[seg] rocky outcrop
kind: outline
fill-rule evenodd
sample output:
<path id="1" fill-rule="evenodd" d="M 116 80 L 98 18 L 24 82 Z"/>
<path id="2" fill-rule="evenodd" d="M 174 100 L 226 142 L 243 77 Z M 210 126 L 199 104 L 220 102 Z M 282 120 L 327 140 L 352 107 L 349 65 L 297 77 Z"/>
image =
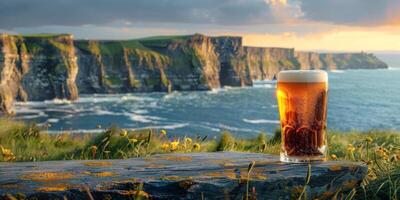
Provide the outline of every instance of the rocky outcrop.
<path id="1" fill-rule="evenodd" d="M 42 37 L 26 37 L 22 38 L 22 41 L 25 45 L 30 58 L 28 62 L 29 69 L 22 78 L 21 83 L 22 88 L 26 91 L 28 100 L 39 100 L 59 98 L 64 98 L 73 100 L 78 98 L 78 90 L 76 86 L 75 81 L 78 72 L 77 57 L 75 53 L 74 41 L 72 35 L 56 35 L 58 36 Z"/>
<path id="2" fill-rule="evenodd" d="M 387 65 L 371 54 L 363 53 L 335 54 L 327 53 L 321 54 L 313 52 L 297 52 L 293 49 L 281 48 L 243 47 L 241 37 L 210 37 L 198 34 L 186 36 L 169 36 L 120 41 L 74 40 L 72 35 L 41 35 L 19 36 L 2 34 L 0 40 L 0 112 L 11 113 L 14 100 L 41 100 L 58 98 L 75 100 L 79 94 L 142 92 L 179 90 L 208 90 L 225 86 L 245 86 L 252 85 L 253 80 L 273 79 L 280 70 L 293 69 L 341 69 L 364 68 L 370 69 L 379 68 L 387 68 Z"/>
<path id="3" fill-rule="evenodd" d="M 13 114 L 13 105 L 14 99 L 27 100 L 27 94 L 24 89 L 22 85 L 20 84 L 23 77 L 29 70 L 29 62 L 30 58 L 25 45 L 20 37 L 15 37 L 3 34 L 0 37 L 0 47 L 1 51 L 0 56 L 0 112 L 2 111 L 7 114 Z"/>
<path id="4" fill-rule="evenodd" d="M 72 35 L 61 35 L 41 37 L 26 37 L 6 35 L 3 34 L 0 39 L 0 47 L 2 51 L 0 55 L 0 71 L 1 75 L 0 82 L 0 111 L 10 114 L 13 112 L 12 105 L 15 99 L 24 101 L 29 100 L 40 100 L 58 98 L 65 98 L 74 100 L 78 98 L 78 89 L 75 83 L 75 79 L 78 72 L 77 58 L 75 52 Z"/>

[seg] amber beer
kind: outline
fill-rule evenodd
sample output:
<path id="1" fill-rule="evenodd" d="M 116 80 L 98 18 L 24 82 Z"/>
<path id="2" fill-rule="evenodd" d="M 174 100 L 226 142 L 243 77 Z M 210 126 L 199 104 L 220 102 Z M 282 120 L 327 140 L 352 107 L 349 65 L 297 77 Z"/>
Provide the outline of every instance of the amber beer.
<path id="1" fill-rule="evenodd" d="M 326 127 L 327 106 L 328 76 L 326 72 L 321 70 L 289 70 L 278 73 L 277 80 L 277 96 L 280 118 L 282 134 L 281 161 L 288 162 L 304 162 L 318 160 L 324 160 L 327 152 Z"/>

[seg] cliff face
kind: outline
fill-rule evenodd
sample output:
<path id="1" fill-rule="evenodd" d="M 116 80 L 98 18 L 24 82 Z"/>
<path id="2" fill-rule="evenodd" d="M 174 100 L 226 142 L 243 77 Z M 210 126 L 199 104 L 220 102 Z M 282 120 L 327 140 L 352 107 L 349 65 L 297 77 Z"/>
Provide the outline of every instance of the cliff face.
<path id="1" fill-rule="evenodd" d="M 248 47 L 244 47 L 246 58 L 246 65 L 248 66 L 252 80 L 256 80 L 273 79 L 278 72 L 282 70 L 294 69 L 298 69 L 299 64 L 295 57 L 295 53 L 294 49 L 282 48 L 270 48 Z"/>
<path id="2" fill-rule="evenodd" d="M 80 93 L 110 93 L 133 92 L 165 91 L 172 90 L 203 90 L 221 87 L 219 74 L 220 68 L 219 58 L 210 37 L 206 37 L 199 35 L 191 37 L 182 36 L 182 38 L 176 39 L 150 38 L 139 41 L 76 41 L 78 60 L 78 64 L 80 68 L 78 75 L 77 82 Z"/>
<path id="3" fill-rule="evenodd" d="M 321 53 L 321 54 L 313 52 L 295 52 L 295 56 L 298 61 L 300 65 L 300 69 L 323 69 L 327 70 L 344 69 L 367 69 L 388 68 L 387 64 L 378 59 L 377 57 L 372 54 L 364 53 L 363 52 L 359 53 L 335 53 L 337 54 L 329 53 Z"/>
<path id="4" fill-rule="evenodd" d="M 78 71 L 77 58 L 75 54 L 75 48 L 73 42 L 73 37 L 70 35 L 59 35 L 61 36 L 43 37 L 28 37 L 22 38 L 22 44 L 26 46 L 28 56 L 27 66 L 27 70 L 24 74 L 20 83 L 27 95 L 27 100 L 38 100 L 58 98 L 64 98 L 73 100 L 78 98 L 78 90 L 76 86 L 75 81 Z"/>
<path id="5" fill-rule="evenodd" d="M 78 93 L 116 93 L 185 90 L 207 90 L 227 86 L 241 86 L 252 85 L 252 80 L 273 79 L 279 70 L 292 69 L 320 69 L 387 68 L 387 65 L 371 54 L 362 53 L 346 54 L 322 54 L 311 52 L 297 52 L 293 49 L 277 48 L 244 47 L 240 37 L 209 37 L 201 35 L 155 37 L 135 40 L 117 41 L 73 40 L 72 35 L 41 35 L 23 36 L 5 35 L 0 36 L 0 112 L 11 113 L 14 100 L 41 100 L 59 98 L 74 99 L 78 98 Z"/>
<path id="6" fill-rule="evenodd" d="M 72 35 L 65 35 L 25 37 L 5 35 L 2 35 L 0 41 L 0 47 L 3 51 L 0 55 L 0 70 L 1 74 L 0 83 L 0 110 L 9 114 L 13 112 L 12 105 L 15 99 L 24 101 L 29 100 L 40 100 L 58 98 L 65 98 L 73 100 L 78 98 L 78 90 L 75 84 L 75 79 L 78 72 L 78 66 L 76 62 L 75 48 L 74 47 Z"/>
<path id="7" fill-rule="evenodd" d="M 22 78 L 23 72 L 27 70 L 22 68 L 27 67 L 25 59 L 23 65 L 20 58 L 25 58 L 25 52 L 19 52 L 19 48 L 17 46 L 20 42 L 19 38 L 12 37 L 7 35 L 1 35 L 0 40 L 1 53 L 0 56 L 0 110 L 1 110 L 8 114 L 13 113 L 12 106 L 14 99 L 17 98 L 19 91 L 21 94 L 25 94 L 20 84 Z M 27 95 L 21 95 L 25 99 Z"/>

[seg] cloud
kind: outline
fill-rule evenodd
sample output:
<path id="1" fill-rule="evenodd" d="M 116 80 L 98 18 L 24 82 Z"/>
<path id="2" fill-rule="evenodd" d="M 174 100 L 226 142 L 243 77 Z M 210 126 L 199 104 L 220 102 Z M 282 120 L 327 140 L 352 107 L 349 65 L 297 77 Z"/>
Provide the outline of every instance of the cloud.
<path id="1" fill-rule="evenodd" d="M 398 0 L 305 0 L 301 2 L 301 9 L 304 14 L 302 18 L 317 21 L 321 21 L 339 24 L 363 26 L 374 26 L 387 24 L 390 21 L 396 16 L 399 17 L 398 13 L 400 12 L 400 4 Z"/>
<path id="2" fill-rule="evenodd" d="M 347 28 L 336 30 L 332 30 L 324 32 L 312 33 L 304 35 L 300 35 L 294 32 L 286 32 L 274 34 L 243 34 L 243 41 L 244 45 L 253 46 L 262 46 L 277 47 L 296 48 L 297 50 L 316 51 L 323 50 L 341 52 L 377 51 L 400 51 L 400 42 L 399 37 L 400 31 L 400 27 L 390 27 L 378 29 L 370 27 L 364 27 L 360 28 Z"/>
<path id="3" fill-rule="evenodd" d="M 104 25 L 111 24 L 117 21 L 125 21 L 127 24 L 140 22 L 147 23 L 180 23 L 203 24 L 234 25 L 262 24 L 275 23 L 283 23 L 302 14 L 297 0 L 191 0 L 112 0 L 98 0 L 94 1 L 90 0 L 0 0 L 0 28 L 32 27 L 54 25 L 64 26 L 99 25 Z"/>

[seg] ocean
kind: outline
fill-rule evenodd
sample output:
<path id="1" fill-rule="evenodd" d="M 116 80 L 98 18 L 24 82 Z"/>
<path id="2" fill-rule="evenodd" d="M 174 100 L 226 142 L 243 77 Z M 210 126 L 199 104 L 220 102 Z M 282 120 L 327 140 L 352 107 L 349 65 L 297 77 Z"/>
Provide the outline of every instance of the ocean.
<path id="1" fill-rule="evenodd" d="M 272 134 L 275 129 L 279 127 L 278 109 L 275 94 L 276 83 L 271 81 L 258 81 L 253 87 L 237 88 L 227 87 L 210 91 L 175 92 L 169 94 L 156 92 L 150 93 L 117 94 L 107 95 L 100 94 L 88 95 L 81 95 L 78 101 L 72 103 L 68 101 L 57 100 L 41 102 L 16 103 L 17 119 L 27 121 L 34 121 L 40 124 L 51 123 L 50 132 L 98 132 L 113 125 L 128 129 L 143 129 L 147 128 L 164 129 L 175 135 L 186 135 L 190 136 L 199 135 L 218 136 L 222 131 L 227 130 L 240 137 L 252 137 L 262 132 Z M 387 129 L 400 130 L 400 68 L 390 68 L 375 70 L 350 70 L 329 72 L 328 128 L 341 131 L 354 130 Z"/>

